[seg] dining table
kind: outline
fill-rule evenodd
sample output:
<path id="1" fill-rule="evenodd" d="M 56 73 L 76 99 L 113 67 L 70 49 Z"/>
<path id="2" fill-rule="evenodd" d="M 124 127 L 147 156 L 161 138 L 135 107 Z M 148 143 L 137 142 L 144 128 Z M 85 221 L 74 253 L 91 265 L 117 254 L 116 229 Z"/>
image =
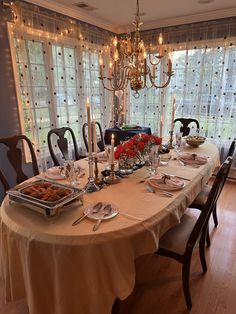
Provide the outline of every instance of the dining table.
<path id="1" fill-rule="evenodd" d="M 209 141 L 198 147 L 184 146 L 183 151 L 207 156 L 207 162 L 197 167 L 180 164 L 177 151 L 171 150 L 172 158 L 166 166 L 159 166 L 158 171 L 180 177 L 184 182 L 183 188 L 171 191 L 172 197 L 167 197 L 158 191 L 151 193 L 148 189 L 145 181 L 150 173 L 149 166 L 144 166 L 134 171 L 131 175 L 123 177 L 119 183 L 109 185 L 96 192 L 83 194 L 83 203 L 75 201 L 68 205 L 59 214 L 52 217 L 48 217 L 34 211 L 17 202 L 11 201 L 7 195 L 1 204 L 1 265 L 6 301 L 9 302 L 26 298 L 30 314 L 110 314 L 116 298 L 123 300 L 131 294 L 135 285 L 135 260 L 141 256 L 155 253 L 159 246 L 159 239 L 169 229 L 180 222 L 181 217 L 187 208 L 193 201 L 212 174 L 215 168 L 219 163 L 219 155 L 218 148 Z M 95 220 L 86 218 L 74 227 L 72 223 L 82 214 L 84 209 L 98 202 L 110 204 L 119 212 L 115 217 L 102 221 L 98 229 L 94 231 Z M 88 162 L 86 158 L 75 162 L 85 168 L 86 175 L 79 180 L 78 187 L 84 187 L 88 179 Z M 107 163 L 100 161 L 98 165 L 99 174 L 107 167 Z"/>

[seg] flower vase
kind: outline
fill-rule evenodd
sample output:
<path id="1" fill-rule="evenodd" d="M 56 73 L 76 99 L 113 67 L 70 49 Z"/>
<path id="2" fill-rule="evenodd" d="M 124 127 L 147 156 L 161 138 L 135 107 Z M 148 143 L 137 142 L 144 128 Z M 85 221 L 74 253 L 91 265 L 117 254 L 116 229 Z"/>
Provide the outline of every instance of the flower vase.
<path id="1" fill-rule="evenodd" d="M 134 158 L 133 160 L 133 158 L 125 157 L 120 157 L 119 160 L 119 172 L 124 175 L 128 175 L 132 173 L 133 173 Z"/>
<path id="2" fill-rule="evenodd" d="M 137 167 L 141 167 L 145 165 L 146 160 L 145 156 L 146 156 L 144 152 L 142 153 L 138 153 L 135 159 L 135 164 Z"/>

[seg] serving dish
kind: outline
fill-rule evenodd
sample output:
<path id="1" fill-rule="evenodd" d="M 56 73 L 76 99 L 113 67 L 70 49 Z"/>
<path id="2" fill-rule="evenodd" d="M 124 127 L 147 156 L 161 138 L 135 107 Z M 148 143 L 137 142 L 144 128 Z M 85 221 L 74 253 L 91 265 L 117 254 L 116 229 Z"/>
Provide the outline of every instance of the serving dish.
<path id="1" fill-rule="evenodd" d="M 205 137 L 201 136 L 189 136 L 187 137 L 186 138 L 186 143 L 191 146 L 195 147 L 199 147 L 198 146 L 203 144 L 205 141 Z"/>
<path id="2" fill-rule="evenodd" d="M 53 216 L 64 210 L 66 210 L 69 203 L 77 199 L 83 204 L 83 198 L 84 190 L 61 184 L 47 181 L 48 180 L 40 179 L 35 181 L 31 181 L 24 184 L 21 184 L 12 189 L 8 190 L 7 193 L 9 196 L 10 200 L 16 202 L 24 204 L 25 206 L 46 216 Z"/>

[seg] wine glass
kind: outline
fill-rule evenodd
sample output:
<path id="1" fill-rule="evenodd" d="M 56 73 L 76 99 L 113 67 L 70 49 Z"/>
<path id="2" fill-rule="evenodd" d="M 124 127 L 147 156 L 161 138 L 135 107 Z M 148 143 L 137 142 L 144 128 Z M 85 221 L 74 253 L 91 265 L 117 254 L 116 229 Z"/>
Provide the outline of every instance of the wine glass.
<path id="1" fill-rule="evenodd" d="M 177 134 L 176 132 L 176 140 L 174 148 L 176 153 L 179 155 L 181 151 L 182 137 L 183 133 L 182 132 L 178 132 Z"/>

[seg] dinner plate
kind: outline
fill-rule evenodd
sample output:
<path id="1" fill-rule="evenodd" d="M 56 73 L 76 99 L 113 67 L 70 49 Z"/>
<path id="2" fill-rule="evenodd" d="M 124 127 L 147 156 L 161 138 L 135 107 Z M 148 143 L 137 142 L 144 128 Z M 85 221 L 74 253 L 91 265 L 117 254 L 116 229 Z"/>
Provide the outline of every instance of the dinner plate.
<path id="1" fill-rule="evenodd" d="M 187 165 L 202 165 L 207 163 L 208 159 L 205 155 L 203 155 L 197 154 L 195 158 L 197 159 L 193 159 L 191 155 L 193 155 L 194 154 L 186 153 L 182 155 L 181 154 L 179 160 L 183 162 Z"/>
<path id="2" fill-rule="evenodd" d="M 65 179 L 64 175 L 61 172 L 61 167 L 57 166 L 58 167 L 53 167 L 48 169 L 44 174 L 46 178 L 54 180 L 61 180 Z"/>
<path id="3" fill-rule="evenodd" d="M 178 178 L 174 176 L 171 176 L 171 179 L 174 181 L 179 182 L 179 185 L 173 186 L 171 186 L 167 184 L 160 182 L 159 182 L 156 180 L 161 179 L 161 176 L 157 177 L 157 175 L 155 178 L 151 178 L 147 180 L 147 183 L 154 188 L 162 190 L 171 191 L 179 190 L 182 189 L 185 185 L 185 181 Z"/>
<path id="4" fill-rule="evenodd" d="M 88 206 L 84 208 L 84 214 L 89 218 L 95 220 L 99 220 L 103 214 L 103 209 L 105 206 L 110 204 L 112 208 L 110 214 L 105 216 L 102 220 L 106 220 L 110 219 L 114 217 L 118 214 L 118 212 L 117 208 L 113 204 L 106 202 L 102 202 L 103 207 L 102 205 L 101 211 L 100 209 L 99 212 L 95 213 L 93 213 L 93 208 L 95 204 L 91 204 Z"/>

